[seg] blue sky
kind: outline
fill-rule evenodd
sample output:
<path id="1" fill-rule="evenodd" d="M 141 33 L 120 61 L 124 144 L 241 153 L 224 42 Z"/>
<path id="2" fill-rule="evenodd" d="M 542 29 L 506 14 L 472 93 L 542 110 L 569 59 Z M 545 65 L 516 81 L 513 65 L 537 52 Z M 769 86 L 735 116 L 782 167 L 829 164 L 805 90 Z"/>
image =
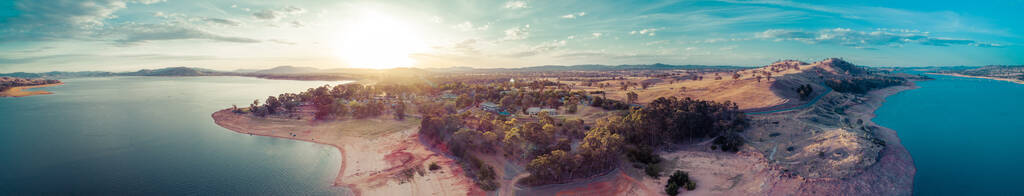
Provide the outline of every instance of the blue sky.
<path id="1" fill-rule="evenodd" d="M 99 70 L 122 71 L 173 66 L 188 66 L 227 70 L 247 68 L 266 68 L 285 65 L 325 68 L 410 66 L 415 67 L 512 67 L 544 65 L 601 64 L 650 64 L 763 65 L 779 59 L 818 60 L 828 57 L 841 57 L 861 65 L 897 66 L 1024 64 L 1024 50 L 1022 0 L 973 2 L 953 1 L 700 1 L 519 1 L 276 1 L 272 2 L 157 0 L 71 0 L 23 1 L 0 1 L 0 72 L 71 70 Z"/>

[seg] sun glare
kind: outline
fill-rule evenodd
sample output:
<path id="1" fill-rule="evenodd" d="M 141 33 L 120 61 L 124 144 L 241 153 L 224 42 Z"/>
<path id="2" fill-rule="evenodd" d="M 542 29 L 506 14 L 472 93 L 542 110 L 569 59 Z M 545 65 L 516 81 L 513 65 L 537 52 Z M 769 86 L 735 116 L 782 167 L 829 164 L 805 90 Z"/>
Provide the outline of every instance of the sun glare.
<path id="1" fill-rule="evenodd" d="M 339 40 L 334 44 L 337 56 L 347 63 L 350 67 L 382 69 L 411 66 L 416 62 L 408 55 L 419 52 L 423 52 L 427 48 L 413 27 L 394 18 L 374 11 L 364 11 L 359 17 L 345 23 Z"/>

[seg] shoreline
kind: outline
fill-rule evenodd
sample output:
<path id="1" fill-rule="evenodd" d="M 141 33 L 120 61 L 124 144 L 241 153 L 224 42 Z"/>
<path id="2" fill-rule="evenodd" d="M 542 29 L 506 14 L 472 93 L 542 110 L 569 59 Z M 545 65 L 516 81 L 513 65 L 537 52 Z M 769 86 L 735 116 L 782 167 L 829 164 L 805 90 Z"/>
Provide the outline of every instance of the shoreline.
<path id="1" fill-rule="evenodd" d="M 255 119 L 249 115 L 235 114 L 230 108 L 214 112 L 211 116 L 217 125 L 237 133 L 309 142 L 335 147 L 341 154 L 340 167 L 330 187 L 343 187 L 354 195 L 399 195 L 413 193 L 420 194 L 461 195 L 482 193 L 472 181 L 461 174 L 462 168 L 454 161 L 428 148 L 418 140 L 417 128 L 409 129 L 372 136 L 352 136 L 332 128 L 340 122 L 315 122 L 307 120 L 275 119 L 271 118 Z M 425 168 L 428 163 L 435 163 L 443 167 L 436 171 L 426 171 L 418 176 L 414 175 L 408 179 L 399 179 L 402 172 L 412 169 Z M 278 122 L 263 122 L 269 120 Z M 368 119 L 362 121 L 374 121 Z"/>
<path id="2" fill-rule="evenodd" d="M 1003 78 L 996 77 L 980 76 L 976 76 L 966 75 L 954 73 L 927 73 L 925 74 L 941 75 L 958 77 L 973 78 L 986 79 L 993 80 L 1010 82 L 1018 84 L 1024 84 L 1024 81 L 1015 79 Z"/>
<path id="3" fill-rule="evenodd" d="M 40 90 L 36 91 L 23 91 L 34 88 L 49 87 L 63 85 L 63 81 L 58 83 L 38 85 L 21 86 L 13 87 L 9 89 L 0 92 L 0 97 L 25 97 L 29 96 L 40 95 L 53 94 L 52 92 Z"/>
<path id="4" fill-rule="evenodd" d="M 870 187 L 850 187 L 853 188 L 869 188 L 877 193 L 900 193 L 904 195 L 913 195 L 913 190 L 914 178 L 916 174 L 916 168 L 912 157 L 908 150 L 904 147 L 896 131 L 878 124 L 872 120 L 876 117 L 875 111 L 879 108 L 886 102 L 888 97 L 906 91 L 921 88 L 912 80 L 909 85 L 896 86 L 870 91 L 867 95 L 867 100 L 863 103 L 851 107 L 852 113 L 851 117 L 856 117 L 865 118 L 865 125 L 877 128 L 877 136 L 884 141 L 886 145 L 879 155 L 878 161 L 864 170 L 863 173 L 854 176 L 846 182 L 856 185 L 867 185 Z M 877 187 L 871 186 L 871 182 L 876 182 L 878 181 L 887 182 L 879 184 L 888 186 Z"/>

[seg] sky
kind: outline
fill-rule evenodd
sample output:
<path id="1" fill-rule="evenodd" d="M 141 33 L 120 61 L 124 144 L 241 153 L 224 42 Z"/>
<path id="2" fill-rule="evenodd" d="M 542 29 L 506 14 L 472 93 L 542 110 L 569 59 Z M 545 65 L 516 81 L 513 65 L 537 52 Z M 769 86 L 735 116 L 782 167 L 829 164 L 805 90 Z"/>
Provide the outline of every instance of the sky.
<path id="1" fill-rule="evenodd" d="M 841 57 L 856 64 L 875 66 L 923 66 L 1024 64 L 1024 13 L 1024 0 L 986 1 L 774 1 L 698 0 L 664 1 L 529 0 L 493 1 L 448 0 L 296 1 L 152 0 L 0 0 L 0 72 L 83 71 L 87 70 L 128 71 L 176 66 L 198 67 L 222 70 L 271 68 L 277 66 L 303 66 L 320 68 L 461 67 L 491 68 L 549 65 L 604 64 L 610 65 L 651 63 L 755 66 L 783 59 L 815 61 L 830 57 Z"/>

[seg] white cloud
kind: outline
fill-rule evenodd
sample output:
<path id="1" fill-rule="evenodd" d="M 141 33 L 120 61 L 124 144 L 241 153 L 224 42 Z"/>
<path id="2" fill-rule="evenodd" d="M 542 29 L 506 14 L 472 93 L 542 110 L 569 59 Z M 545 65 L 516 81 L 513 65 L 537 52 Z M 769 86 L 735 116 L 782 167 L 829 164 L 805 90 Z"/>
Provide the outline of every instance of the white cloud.
<path id="1" fill-rule="evenodd" d="M 670 42 L 667 40 L 660 40 L 658 41 L 654 41 L 645 43 L 645 45 L 649 46 L 656 45 L 665 44 Z"/>
<path id="2" fill-rule="evenodd" d="M 489 29 L 490 25 L 491 24 L 487 24 L 480 26 L 474 26 L 471 22 L 467 21 L 454 26 L 452 27 L 454 28 L 461 31 L 472 31 L 477 30 L 481 31 Z"/>
<path id="3" fill-rule="evenodd" d="M 528 24 L 523 26 L 511 28 L 504 31 L 505 35 L 506 36 L 502 39 L 505 40 L 520 40 L 528 38 L 529 34 L 530 24 L 529 26 Z"/>
<path id="4" fill-rule="evenodd" d="M 288 6 L 278 10 L 270 9 L 264 9 L 260 11 L 253 13 L 252 15 L 259 19 L 268 20 L 273 20 L 275 21 L 285 17 L 301 14 L 305 12 L 304 9 L 292 6 Z"/>
<path id="5" fill-rule="evenodd" d="M 20 15 L 5 19 L 0 26 L 0 37 L 0 42 L 12 40 L 35 40 L 71 38 L 94 39 L 91 34 L 107 26 L 106 20 L 119 17 L 113 13 L 128 7 L 124 1 L 116 0 L 99 0 L 89 1 L 56 0 L 52 1 L 20 1 L 15 3 L 14 7 L 20 11 Z"/>
<path id="6" fill-rule="evenodd" d="M 230 19 L 216 18 L 207 18 L 203 20 L 209 23 L 210 23 L 228 26 L 240 26 L 241 24 L 239 21 Z"/>
<path id="7" fill-rule="evenodd" d="M 817 31 L 789 30 L 781 29 L 771 29 L 754 34 L 756 38 L 778 41 L 797 41 L 809 44 L 832 44 L 857 48 L 870 49 L 875 46 L 881 46 L 900 47 L 906 44 L 916 44 L 936 46 L 944 46 L 961 45 L 981 47 L 1003 47 L 1001 44 L 979 42 L 974 40 L 934 37 L 926 32 L 903 30 L 890 31 L 886 30 L 879 30 L 870 32 L 862 31 L 857 31 L 845 28 L 837 28 L 833 29 L 825 29 Z"/>
<path id="8" fill-rule="evenodd" d="M 586 15 L 586 13 L 584 12 L 579 12 L 577 13 L 569 14 L 561 16 L 561 18 L 570 19 L 577 18 L 575 17 L 580 17 Z"/>
<path id="9" fill-rule="evenodd" d="M 598 38 L 602 36 L 604 34 L 602 33 L 594 32 L 596 33 L 592 33 L 592 35 L 594 38 Z"/>
<path id="10" fill-rule="evenodd" d="M 645 28 L 647 29 L 636 30 L 630 31 L 629 35 L 642 35 L 655 36 L 656 34 L 655 32 L 664 28 Z"/>
<path id="11" fill-rule="evenodd" d="M 119 44 L 124 45 L 132 45 L 140 43 L 145 43 L 151 41 L 172 40 L 193 39 L 197 39 L 226 42 L 243 43 L 257 43 L 262 41 L 243 37 L 229 36 L 216 34 L 196 28 L 191 27 L 162 24 L 128 24 L 111 30 L 115 37 L 120 37 L 113 41 Z"/>
<path id="12" fill-rule="evenodd" d="M 538 55 L 542 53 L 552 51 L 559 48 L 563 47 L 567 45 L 567 40 L 551 40 L 553 41 L 543 42 L 525 51 L 518 52 L 506 55 L 504 56 L 515 57 L 526 57 Z"/>
<path id="13" fill-rule="evenodd" d="M 513 9 L 528 8 L 528 7 L 525 1 L 509 1 L 505 3 L 504 7 L 506 8 Z"/>
<path id="14" fill-rule="evenodd" d="M 132 0 L 133 3 L 147 4 L 153 4 L 157 3 L 166 2 L 166 0 Z"/>

